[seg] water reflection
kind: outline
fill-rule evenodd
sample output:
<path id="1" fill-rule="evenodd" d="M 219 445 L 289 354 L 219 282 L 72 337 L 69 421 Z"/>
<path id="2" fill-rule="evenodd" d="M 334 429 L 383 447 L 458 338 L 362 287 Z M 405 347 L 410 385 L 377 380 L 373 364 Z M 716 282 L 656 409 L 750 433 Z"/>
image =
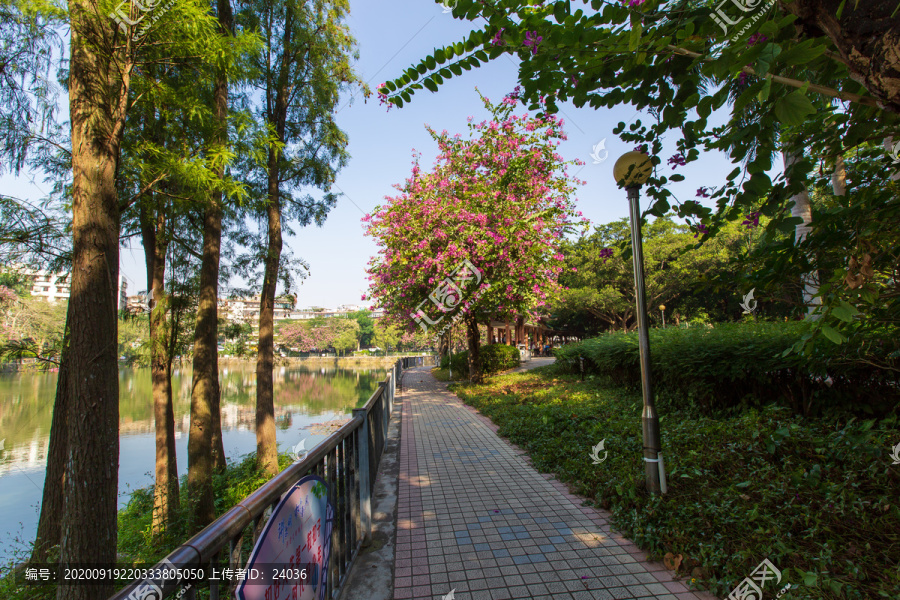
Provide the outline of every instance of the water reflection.
<path id="1" fill-rule="evenodd" d="M 5 440 L 5 450 L 0 461 L 0 477 L 17 467 L 27 470 L 42 468 L 45 462 L 55 394 L 57 374 L 53 373 L 0 374 L 0 440 Z M 276 419 L 282 427 L 290 425 L 292 414 L 298 412 L 311 417 L 332 413 L 347 413 L 364 402 L 376 389 L 378 380 L 383 379 L 385 371 L 381 369 L 309 369 L 297 366 L 283 366 L 276 369 L 274 375 L 276 406 Z M 223 430 L 252 430 L 255 424 L 255 367 L 251 363 L 225 366 L 220 373 Z M 121 369 L 120 376 L 120 437 L 155 432 L 149 369 Z M 173 394 L 175 401 L 176 432 L 183 435 L 188 431 L 190 411 L 191 369 L 173 370 Z"/>
<path id="2" fill-rule="evenodd" d="M 9 555 L 3 549 L 14 529 L 19 529 L 26 540 L 30 538 L 36 525 L 47 455 L 57 373 L 0 374 L 0 440 L 4 440 L 0 460 L 0 561 Z M 352 409 L 363 405 L 387 374 L 384 368 L 369 369 L 307 368 L 297 365 L 278 366 L 274 372 L 277 437 L 280 450 L 285 451 L 305 437 L 307 450 L 326 437 L 309 428 L 313 423 L 349 417 Z M 155 441 L 150 374 L 149 369 L 120 369 L 120 506 L 127 501 L 128 490 L 152 483 Z M 220 369 L 223 439 L 228 458 L 233 459 L 255 450 L 255 364 L 234 362 Z M 187 471 L 186 448 L 190 414 L 191 368 L 178 368 L 173 371 L 173 390 L 178 468 L 181 475 Z"/>

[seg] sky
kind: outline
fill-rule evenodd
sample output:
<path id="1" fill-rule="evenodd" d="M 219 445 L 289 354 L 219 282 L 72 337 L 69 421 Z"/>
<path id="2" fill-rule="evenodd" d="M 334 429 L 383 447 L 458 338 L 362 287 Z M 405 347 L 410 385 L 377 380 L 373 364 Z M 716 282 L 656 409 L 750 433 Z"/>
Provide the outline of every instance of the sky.
<path id="1" fill-rule="evenodd" d="M 309 274 L 297 291 L 297 308 L 316 306 L 331 308 L 346 304 L 369 305 L 360 299 L 367 291 L 366 267 L 378 248 L 364 233 L 361 218 L 396 192 L 392 185 L 401 183 L 411 174 L 413 149 L 422 153 L 421 166 L 429 169 L 437 154 L 437 146 L 425 129 L 426 123 L 436 130 L 468 135 L 467 118 L 472 115 L 477 123 L 489 117 L 474 88 L 496 103 L 517 86 L 518 57 L 504 56 L 444 82 L 436 94 L 422 89 L 402 108 L 381 106 L 375 94 L 366 102 L 358 91 L 355 98 L 346 93 L 337 111 L 337 122 L 349 137 L 349 163 L 339 174 L 333 191 L 342 194 L 322 227 L 296 228 L 296 235 L 286 240 L 296 257 L 307 260 Z M 351 14 L 347 22 L 358 43 L 357 73 L 374 89 L 380 83 L 397 77 L 435 49 L 462 40 L 469 31 L 482 23 L 457 20 L 433 0 L 393 0 L 386 2 L 351 0 Z M 611 109 L 576 108 L 569 103 L 560 105 L 568 140 L 556 149 L 566 160 L 579 159 L 587 164 L 568 167 L 568 173 L 587 183 L 577 188 L 577 209 L 595 225 L 627 217 L 628 207 L 624 191 L 617 188 L 611 171 L 617 157 L 633 149 L 635 144 L 620 141 L 612 132 L 620 121 L 648 120 L 628 104 Z M 734 167 L 723 154 L 711 154 L 678 170 L 686 180 L 670 184 L 672 193 L 681 201 L 695 198 L 697 188 L 713 185 Z M 137 240 L 121 251 L 120 265 L 130 295 L 146 289 L 142 246 Z M 8 175 L 0 177 L 0 189 L 12 195 L 37 201 L 46 196 L 39 174 L 15 179 Z M 676 152 L 674 134 L 664 142 L 660 175 L 672 173 L 665 160 Z M 593 147 L 603 140 L 605 151 L 598 151 L 599 164 L 591 155 Z M 520 104 L 514 114 L 522 115 L 528 110 Z"/>

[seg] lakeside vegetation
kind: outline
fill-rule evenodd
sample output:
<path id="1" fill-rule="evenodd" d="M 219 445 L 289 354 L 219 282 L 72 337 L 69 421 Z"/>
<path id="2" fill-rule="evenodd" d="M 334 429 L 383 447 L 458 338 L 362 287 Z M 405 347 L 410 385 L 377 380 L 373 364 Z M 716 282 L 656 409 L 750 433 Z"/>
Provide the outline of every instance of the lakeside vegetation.
<path id="1" fill-rule="evenodd" d="M 118 511 L 118 540 L 117 554 L 121 566 L 155 564 L 193 535 L 198 529 L 193 521 L 195 509 L 189 495 L 183 495 L 167 530 L 161 535 L 153 534 L 153 519 L 154 492 L 153 485 L 133 490 L 127 505 Z M 258 467 L 256 453 L 251 453 L 236 461 L 230 462 L 224 470 L 214 473 L 212 480 L 214 495 L 215 518 L 219 517 L 274 476 Z M 23 585 L 12 573 L 0 579 L 0 596 L 6 600 L 54 600 L 57 596 L 57 586 L 51 584 L 43 585 Z M 287 454 L 279 454 L 279 471 L 292 464 L 294 458 Z M 247 557 L 252 549 L 252 540 L 247 537 L 243 541 L 242 554 Z M 196 591 L 199 599 L 209 598 L 209 590 L 201 588 Z M 187 486 L 187 475 L 180 479 L 180 486 Z M 58 559 L 54 552 L 48 558 L 50 563 Z M 121 581 L 122 586 L 129 581 Z"/>

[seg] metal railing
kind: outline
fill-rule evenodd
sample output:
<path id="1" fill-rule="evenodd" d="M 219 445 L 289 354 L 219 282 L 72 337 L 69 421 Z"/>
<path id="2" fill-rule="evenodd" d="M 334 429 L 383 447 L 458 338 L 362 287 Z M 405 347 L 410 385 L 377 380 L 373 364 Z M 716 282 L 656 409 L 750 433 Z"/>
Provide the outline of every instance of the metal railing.
<path id="1" fill-rule="evenodd" d="M 170 553 L 156 565 L 156 569 L 203 569 L 207 573 L 225 568 L 238 569 L 244 567 L 246 548 L 255 542 L 281 497 L 303 477 L 310 474 L 318 475 L 328 482 L 329 499 L 334 508 L 334 522 L 326 596 L 331 599 L 337 595 L 362 544 L 371 536 L 372 518 L 372 497 L 378 465 L 386 444 L 387 431 L 402 371 L 413 366 L 425 364 L 430 357 L 406 357 L 395 362 L 388 375 L 362 408 L 354 409 L 352 419 L 296 463 L 292 464 L 190 539 Z M 184 588 L 183 583 L 172 579 L 152 582 L 162 591 L 161 599 L 177 594 L 181 600 L 194 600 L 199 586 L 194 584 Z M 229 597 L 235 582 L 209 579 L 209 600 Z M 108 600 L 129 600 L 129 595 L 148 582 L 136 579 Z"/>

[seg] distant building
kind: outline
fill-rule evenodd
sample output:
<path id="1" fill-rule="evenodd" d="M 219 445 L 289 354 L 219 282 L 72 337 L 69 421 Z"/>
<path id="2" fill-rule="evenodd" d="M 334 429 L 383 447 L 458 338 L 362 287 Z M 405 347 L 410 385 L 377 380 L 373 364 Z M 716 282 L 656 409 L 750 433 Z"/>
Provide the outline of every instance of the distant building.
<path id="1" fill-rule="evenodd" d="M 68 300 L 70 293 L 70 273 L 58 273 L 43 270 L 35 271 L 22 271 L 31 284 L 30 294 L 34 297 L 42 298 L 53 304 L 60 300 Z"/>
<path id="2" fill-rule="evenodd" d="M 299 309 L 291 311 L 289 316 L 277 317 L 275 318 L 286 318 L 300 320 L 319 318 L 325 318 L 340 317 L 364 310 L 369 310 L 364 307 L 353 304 L 342 305 L 335 309 L 316 307 L 311 307 L 303 309 Z M 370 315 L 374 318 L 379 318 L 384 315 L 382 309 L 370 310 Z"/>
<path id="3" fill-rule="evenodd" d="M 32 297 L 40 298 L 54 304 L 58 301 L 68 301 L 70 294 L 71 277 L 69 272 L 54 272 L 43 270 L 20 269 L 19 272 L 26 277 L 31 285 L 30 292 Z M 123 310 L 127 304 L 127 281 L 120 273 L 119 280 L 119 288 L 118 309 Z"/>
<path id="4" fill-rule="evenodd" d="M 238 297 L 218 300 L 219 317 L 227 320 L 233 323 L 258 323 L 259 317 L 260 295 L 256 295 L 249 297 Z"/>
<path id="5" fill-rule="evenodd" d="M 149 312 L 149 294 L 139 294 L 137 295 L 127 296 L 126 303 L 126 311 L 131 314 L 140 314 Z"/>

